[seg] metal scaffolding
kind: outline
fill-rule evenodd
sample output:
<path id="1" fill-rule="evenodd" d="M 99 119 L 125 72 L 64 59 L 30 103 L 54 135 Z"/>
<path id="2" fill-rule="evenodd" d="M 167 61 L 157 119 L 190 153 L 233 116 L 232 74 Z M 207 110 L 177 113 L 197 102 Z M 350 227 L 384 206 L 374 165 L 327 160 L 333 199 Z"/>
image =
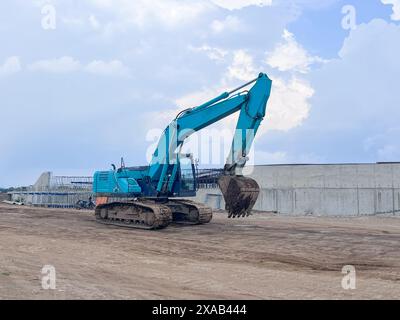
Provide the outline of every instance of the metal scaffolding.
<path id="1" fill-rule="evenodd" d="M 10 192 L 12 201 L 17 201 L 28 205 L 44 207 L 61 208 L 71 208 L 75 207 L 78 201 L 87 201 L 93 197 L 92 191 L 93 179 L 92 177 L 84 176 L 53 176 L 51 172 L 47 172 L 42 174 L 33 186 L 24 191 Z"/>
<path id="2" fill-rule="evenodd" d="M 83 176 L 79 177 L 69 176 L 51 176 L 50 181 L 50 189 L 55 190 L 82 190 L 82 191 L 86 190 L 88 191 L 92 189 L 93 181 L 93 177 Z"/>

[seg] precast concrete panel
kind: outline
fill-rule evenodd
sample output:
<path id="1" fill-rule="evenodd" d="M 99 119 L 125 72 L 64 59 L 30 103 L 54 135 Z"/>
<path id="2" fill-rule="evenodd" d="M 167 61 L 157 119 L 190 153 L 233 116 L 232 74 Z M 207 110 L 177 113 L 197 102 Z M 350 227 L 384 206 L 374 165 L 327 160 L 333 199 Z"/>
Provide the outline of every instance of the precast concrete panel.
<path id="1" fill-rule="evenodd" d="M 400 164 L 394 164 L 392 165 L 393 183 L 393 187 L 396 188 L 400 188 Z"/>
<path id="2" fill-rule="evenodd" d="M 307 215 L 318 215 L 321 209 L 322 199 L 321 189 L 313 188 L 303 188 L 299 189 L 293 189 L 293 213 L 298 214 Z M 285 213 L 290 213 L 289 211 Z"/>
<path id="3" fill-rule="evenodd" d="M 248 176 L 256 180 L 261 188 L 274 188 L 274 170 L 271 170 L 271 167 L 259 166 L 255 166 L 254 169 L 253 173 Z"/>
<path id="4" fill-rule="evenodd" d="M 293 184 L 292 169 L 290 166 L 279 166 L 278 168 L 277 166 L 273 172 L 273 184 L 274 188 L 278 189 L 287 188 L 291 188 Z"/>
<path id="5" fill-rule="evenodd" d="M 376 214 L 381 214 L 394 213 L 394 206 L 393 189 L 386 189 L 380 188 L 382 189 L 376 189 L 375 194 L 375 202 Z"/>
<path id="6" fill-rule="evenodd" d="M 356 169 L 357 171 L 358 188 L 371 188 L 371 189 L 376 187 L 375 176 L 375 170 L 374 166 L 370 165 L 358 165 Z"/>
<path id="7" fill-rule="evenodd" d="M 277 204 L 277 211 L 283 213 L 289 214 L 293 213 L 293 190 L 289 189 L 277 189 L 276 195 L 277 194 L 276 200 Z"/>
<path id="8" fill-rule="evenodd" d="M 393 165 L 389 164 L 379 164 L 375 166 L 375 178 L 376 188 L 392 188 L 393 186 Z"/>
<path id="9" fill-rule="evenodd" d="M 339 165 L 327 165 L 329 166 L 324 166 L 324 176 L 325 182 L 324 187 L 327 188 L 341 188 L 342 183 L 341 178 L 341 166 Z"/>
<path id="10" fill-rule="evenodd" d="M 358 189 L 341 189 L 339 193 L 340 194 L 341 202 L 341 215 L 357 215 L 358 211 L 357 190 Z"/>
<path id="11" fill-rule="evenodd" d="M 293 184 L 287 187 L 300 188 L 324 188 L 324 174 L 325 174 L 323 166 L 292 166 L 293 174 Z"/>
<path id="12" fill-rule="evenodd" d="M 340 167 L 340 173 L 339 177 L 340 181 L 340 188 L 357 188 L 358 186 L 358 166 L 356 165 L 344 165 Z"/>
<path id="13" fill-rule="evenodd" d="M 358 214 L 361 215 L 373 215 L 376 213 L 375 210 L 375 191 L 374 187 L 369 189 L 358 189 Z"/>
<path id="14" fill-rule="evenodd" d="M 400 189 L 394 189 L 394 193 L 395 207 L 395 213 L 396 215 L 400 215 Z"/>

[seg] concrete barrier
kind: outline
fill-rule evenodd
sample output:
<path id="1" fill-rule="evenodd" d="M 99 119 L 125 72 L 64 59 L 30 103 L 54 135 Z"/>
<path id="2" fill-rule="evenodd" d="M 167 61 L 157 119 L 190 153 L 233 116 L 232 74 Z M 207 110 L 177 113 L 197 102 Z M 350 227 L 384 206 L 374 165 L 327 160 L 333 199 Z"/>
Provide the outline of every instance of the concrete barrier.
<path id="1" fill-rule="evenodd" d="M 400 215 L 400 163 L 392 163 L 388 164 L 354 164 L 332 165 L 301 165 L 255 166 L 250 176 L 258 182 L 261 188 L 259 197 L 254 209 L 262 211 L 275 212 L 283 214 L 296 215 L 350 216 L 386 214 Z M 200 189 L 195 200 L 203 202 L 216 209 L 224 209 L 225 204 L 219 189 Z"/>

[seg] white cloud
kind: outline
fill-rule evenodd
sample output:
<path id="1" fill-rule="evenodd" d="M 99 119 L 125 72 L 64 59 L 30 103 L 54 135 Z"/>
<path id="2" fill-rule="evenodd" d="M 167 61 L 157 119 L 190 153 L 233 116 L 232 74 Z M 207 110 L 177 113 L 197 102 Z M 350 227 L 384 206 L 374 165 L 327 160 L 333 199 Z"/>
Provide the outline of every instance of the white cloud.
<path id="1" fill-rule="evenodd" d="M 275 163 L 287 163 L 292 158 L 284 151 L 271 152 L 260 150 L 257 146 L 259 139 L 268 132 L 272 130 L 283 131 L 288 131 L 301 125 L 308 118 L 311 107 L 310 99 L 314 94 L 314 90 L 307 81 L 294 77 L 288 82 L 278 78 L 273 78 L 273 84 L 271 96 L 267 106 L 266 117 L 257 134 L 256 140 L 252 152 L 251 161 L 256 161 L 256 164 Z M 177 99 L 176 103 L 180 108 L 163 112 L 163 123 L 167 124 L 181 109 L 199 105 L 217 96 L 223 92 L 234 88 L 237 79 L 232 78 L 228 71 L 222 80 L 220 85 L 213 88 L 205 88 L 200 91 L 192 93 Z M 224 138 L 224 141 L 231 141 L 238 117 L 238 113 L 226 118 L 211 126 L 211 130 L 217 130 L 218 134 Z M 250 77 L 254 78 L 256 74 L 246 75 L 251 64 L 244 67 L 244 71 L 236 67 L 237 74 L 239 78 L 243 78 L 243 74 L 247 76 L 247 81 Z M 310 162 L 309 160 L 304 162 Z"/>
<path id="2" fill-rule="evenodd" d="M 228 61 L 228 54 L 230 57 L 231 62 L 224 74 L 222 76 L 219 84 L 211 88 L 204 88 L 198 91 L 190 93 L 179 98 L 175 101 L 178 106 L 187 107 L 192 107 L 203 103 L 215 97 L 224 92 L 229 91 L 236 87 L 239 81 L 248 81 L 254 79 L 258 76 L 259 72 L 255 66 L 253 57 L 245 50 L 238 50 L 231 53 L 224 51 L 224 56 Z M 207 45 L 206 48 L 210 48 Z"/>
<path id="3" fill-rule="evenodd" d="M 100 28 L 101 26 L 100 22 L 97 20 L 96 16 L 92 14 L 93 15 L 90 15 L 88 19 L 90 24 L 92 28 L 96 30 Z"/>
<path id="4" fill-rule="evenodd" d="M 228 69 L 228 77 L 232 79 L 237 79 L 243 81 L 248 81 L 254 79 L 259 73 L 259 72 L 254 65 L 254 60 L 252 56 L 245 50 L 238 50 L 233 53 L 233 60 L 231 64 Z"/>
<path id="5" fill-rule="evenodd" d="M 214 20 L 211 25 L 211 27 L 214 33 L 220 33 L 228 31 L 229 32 L 234 32 L 245 31 L 246 27 L 238 17 L 229 15 L 225 19 L 221 20 Z"/>
<path id="6" fill-rule="evenodd" d="M 207 55 L 209 59 L 221 62 L 222 61 L 224 61 L 228 53 L 229 52 L 220 48 L 214 47 L 213 47 L 206 45 L 202 45 L 204 46 L 198 47 L 189 46 L 189 49 L 195 52 L 203 52 Z"/>
<path id="7" fill-rule="evenodd" d="M 111 76 L 129 76 L 130 73 L 128 68 L 120 61 L 119 60 L 115 60 L 108 62 L 103 61 L 99 60 L 95 60 L 88 64 L 84 69 L 85 71 L 93 74 Z"/>
<path id="8" fill-rule="evenodd" d="M 367 138 L 364 142 L 364 147 L 365 151 L 372 153 L 376 156 L 377 161 L 398 161 L 400 158 L 400 145 L 398 141 L 400 134 L 400 127 L 395 127 L 386 130 L 383 132 Z"/>
<path id="9" fill-rule="evenodd" d="M 331 61 L 309 75 L 316 92 L 313 102 L 317 107 L 311 123 L 310 132 L 315 132 L 320 138 L 317 147 L 324 150 L 324 143 L 329 140 L 329 149 L 334 150 L 336 154 L 340 154 L 341 159 L 352 159 L 349 161 L 384 161 L 388 160 L 398 161 L 400 157 L 396 157 L 396 148 L 400 150 L 398 119 L 400 115 L 400 96 L 398 90 L 398 79 L 400 71 L 400 26 L 381 19 L 375 19 L 367 23 L 360 24 L 356 29 L 351 31 L 345 41 L 337 59 Z M 327 158 L 334 157 L 334 151 L 326 150 Z M 398 128 L 391 130 L 387 128 Z"/>
<path id="10" fill-rule="evenodd" d="M 177 113 L 182 110 L 186 108 L 190 108 L 199 105 L 208 101 L 225 91 L 225 90 L 213 88 L 203 88 L 202 90 L 195 92 L 190 93 L 183 96 L 175 100 L 175 104 L 181 109 L 172 112 Z"/>
<path id="11" fill-rule="evenodd" d="M 55 73 L 61 73 L 61 74 L 74 72 L 80 70 L 81 66 L 80 62 L 69 56 L 65 56 L 63 57 L 54 59 L 46 60 L 42 60 L 35 62 L 28 66 L 29 71 L 33 71 Z"/>
<path id="12" fill-rule="evenodd" d="M 205 1 L 187 0 L 183 1 L 175 0 L 155 0 L 151 1 L 145 0 L 85 0 L 98 9 L 114 14 L 116 19 L 104 25 L 104 30 L 107 35 L 120 31 L 126 30 L 127 27 L 134 26 L 141 28 L 151 27 L 157 24 L 170 28 L 175 28 L 194 23 L 202 14 L 209 13 L 218 8 L 226 9 L 231 11 L 244 8 L 250 6 L 268 6 L 272 5 L 272 0 L 209 0 Z M 242 30 L 243 25 L 237 17 L 229 16 L 222 20 L 215 20 L 211 27 L 213 31 L 217 33 L 228 30 L 235 31 Z M 99 24 L 95 23 L 96 27 Z"/>
<path id="13" fill-rule="evenodd" d="M 123 28 L 122 25 L 133 25 L 139 27 L 145 27 L 154 25 L 154 23 L 161 23 L 163 26 L 172 27 L 182 26 L 184 24 L 192 23 L 198 16 L 207 11 L 213 7 L 207 2 L 202 2 L 190 0 L 189 1 L 167 0 L 155 0 L 151 1 L 145 0 L 137 0 L 133 1 L 129 0 L 86 0 L 98 8 L 115 14 L 117 18 L 114 24 L 118 26 L 108 26 L 109 29 L 114 29 Z"/>
<path id="14" fill-rule="evenodd" d="M 272 77 L 273 83 L 271 96 L 267 107 L 266 120 L 268 124 L 261 128 L 262 131 L 275 130 L 287 131 L 300 125 L 308 118 L 311 107 L 310 100 L 314 94 L 314 90 L 307 81 L 294 77 L 289 81 L 285 81 L 281 79 Z"/>
<path id="15" fill-rule="evenodd" d="M 13 56 L 6 59 L 3 65 L 0 65 L 0 77 L 5 76 L 11 75 L 19 72 L 22 68 L 21 69 L 21 64 L 18 56 Z"/>
<path id="16" fill-rule="evenodd" d="M 93 29 L 94 30 L 100 30 L 102 29 L 102 25 L 94 14 L 91 14 L 87 16 L 72 17 L 70 16 L 62 16 L 61 19 L 62 23 L 66 25 L 68 27 L 74 29 L 86 29 L 89 27 Z"/>
<path id="17" fill-rule="evenodd" d="M 259 7 L 266 6 L 271 6 L 272 4 L 272 0 L 211 0 L 214 4 L 220 7 L 225 9 L 232 10 L 241 9 L 250 6 L 261 6 Z"/>
<path id="18" fill-rule="evenodd" d="M 287 131 L 299 126 L 308 118 L 311 107 L 310 99 L 314 96 L 314 90 L 310 84 L 305 80 L 293 76 L 289 81 L 276 77 L 271 77 L 273 81 L 271 96 L 267 108 L 266 124 L 260 127 L 258 137 L 271 130 Z M 203 88 L 202 90 L 188 94 L 176 100 L 177 105 L 184 107 L 192 107 L 205 102 L 217 96 L 223 92 L 228 91 L 236 87 L 239 81 L 243 82 L 251 80 L 257 77 L 261 69 L 256 66 L 253 56 L 244 50 L 233 51 L 231 64 L 223 76 L 219 85 L 213 88 Z M 220 128 L 235 128 L 236 117 L 232 117 L 221 122 Z"/>
<path id="19" fill-rule="evenodd" d="M 45 60 L 41 60 L 33 63 L 28 66 L 28 70 L 36 72 L 42 72 L 63 74 L 75 72 L 82 71 L 93 74 L 109 76 L 129 76 L 129 68 L 125 66 L 122 62 L 118 60 L 114 60 L 107 62 L 100 60 L 95 60 L 83 66 L 81 62 L 69 56 L 65 56 L 60 58 Z"/>
<path id="20" fill-rule="evenodd" d="M 399 53 L 399 43 L 400 27 L 393 23 L 389 23 L 382 19 L 375 19 L 366 24 L 361 24 L 354 30 L 350 34 L 345 40 L 341 49 L 339 52 L 339 57 L 344 60 L 351 59 L 359 63 L 363 63 L 363 60 L 357 60 L 362 57 L 373 60 L 376 60 L 373 65 L 382 64 L 390 61 L 391 65 L 391 70 L 396 70 L 393 68 L 398 68 L 400 60 L 398 59 Z M 367 55 L 367 53 L 361 54 L 360 49 L 362 47 L 367 47 L 367 45 L 371 47 L 369 51 L 371 55 Z M 376 58 L 372 56 L 376 54 Z"/>
<path id="21" fill-rule="evenodd" d="M 156 24 L 171 28 L 181 27 L 185 25 L 192 24 L 203 14 L 209 13 L 218 8 L 226 9 L 231 11 L 244 8 L 250 6 L 268 6 L 272 5 L 272 0 L 206 0 L 202 1 L 194 0 L 154 0 L 150 1 L 146 0 L 84 0 L 91 6 L 108 14 L 114 15 L 114 19 L 103 26 L 108 35 L 112 32 L 126 30 L 127 27 L 134 26 L 141 28 L 152 27 Z M 225 21 L 220 21 L 216 20 L 213 28 L 217 29 L 236 28 L 238 22 L 237 18 L 229 18 Z M 82 26 L 86 19 L 80 18 L 67 18 L 63 17 L 63 22 L 72 26 Z M 100 23 L 94 15 L 89 15 L 89 24 L 96 29 L 102 29 Z M 37 6 L 42 6 L 50 0 L 37 0 L 33 2 Z"/>
<path id="22" fill-rule="evenodd" d="M 85 26 L 85 20 L 81 18 L 71 17 L 62 17 L 61 19 L 62 23 L 69 27 L 74 28 L 81 28 Z"/>
<path id="23" fill-rule="evenodd" d="M 400 0 L 381 0 L 382 3 L 386 5 L 392 5 L 393 11 L 392 16 L 391 14 L 391 19 L 395 21 L 400 21 Z"/>
<path id="24" fill-rule="evenodd" d="M 306 73 L 310 70 L 310 66 L 315 63 L 320 63 L 325 61 L 318 57 L 311 56 L 296 40 L 293 34 L 286 30 L 284 30 L 283 37 L 284 42 L 278 44 L 272 52 L 267 53 L 267 57 L 266 62 L 268 65 L 281 71 L 294 71 L 302 73 Z"/>
<path id="25" fill-rule="evenodd" d="M 53 5 L 52 0 L 31 0 L 31 1 L 33 5 L 38 7 L 42 7 L 47 4 Z"/>
<path id="26" fill-rule="evenodd" d="M 247 69 L 252 67 L 252 57 L 242 52 L 249 60 L 245 66 L 245 70 L 240 70 L 239 63 L 235 63 L 234 70 L 230 72 L 228 71 L 224 74 L 219 84 L 212 87 L 205 87 L 197 91 L 189 93 L 176 99 L 175 103 L 178 109 L 171 109 L 162 113 L 164 115 L 163 120 L 165 124 L 168 117 L 170 122 L 172 118 L 171 116 L 176 114 L 186 108 L 191 108 L 202 104 L 214 98 L 224 92 L 226 92 L 234 88 L 237 80 L 246 76 L 250 76 Z M 212 126 L 218 130 L 229 129 L 223 132 L 233 132 L 236 123 L 237 117 L 231 116 L 220 121 Z M 240 58 L 240 52 L 236 52 L 236 59 Z M 252 78 L 256 77 L 257 73 L 253 73 Z"/>

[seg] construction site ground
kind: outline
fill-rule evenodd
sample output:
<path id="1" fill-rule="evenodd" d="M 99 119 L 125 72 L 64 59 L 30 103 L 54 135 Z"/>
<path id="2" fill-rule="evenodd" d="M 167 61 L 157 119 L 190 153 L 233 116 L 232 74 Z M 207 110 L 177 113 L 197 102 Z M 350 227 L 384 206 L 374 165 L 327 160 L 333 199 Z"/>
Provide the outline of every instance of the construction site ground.
<path id="1" fill-rule="evenodd" d="M 125 229 L 95 223 L 93 212 L 62 209 L 33 208 L 0 204 L 0 299 L 368 299 L 400 299 L 400 217 L 385 216 L 345 218 L 323 217 L 292 217 L 260 212 L 247 219 L 228 219 L 226 213 L 218 212 L 210 224 L 197 226 L 180 226 L 172 225 L 160 231 L 149 231 Z M 50 264 L 56 269 L 56 290 L 46 290 L 42 288 L 42 267 Z M 345 290 L 342 286 L 342 268 L 346 265 L 353 265 L 356 271 L 356 289 Z"/>

